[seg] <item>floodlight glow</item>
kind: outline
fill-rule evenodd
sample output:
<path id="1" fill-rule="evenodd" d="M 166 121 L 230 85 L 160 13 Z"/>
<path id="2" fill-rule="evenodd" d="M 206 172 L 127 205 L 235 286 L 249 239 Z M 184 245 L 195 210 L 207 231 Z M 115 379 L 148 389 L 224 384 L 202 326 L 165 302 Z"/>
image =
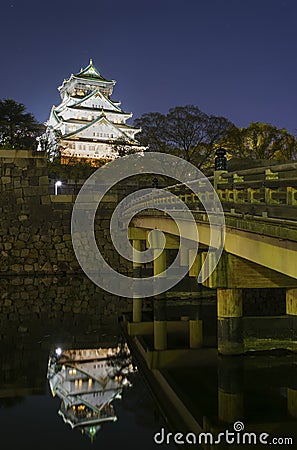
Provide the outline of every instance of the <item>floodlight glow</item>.
<path id="1" fill-rule="evenodd" d="M 58 187 L 61 187 L 62 185 L 62 181 L 59 180 L 55 182 L 55 195 L 59 194 L 58 193 Z"/>

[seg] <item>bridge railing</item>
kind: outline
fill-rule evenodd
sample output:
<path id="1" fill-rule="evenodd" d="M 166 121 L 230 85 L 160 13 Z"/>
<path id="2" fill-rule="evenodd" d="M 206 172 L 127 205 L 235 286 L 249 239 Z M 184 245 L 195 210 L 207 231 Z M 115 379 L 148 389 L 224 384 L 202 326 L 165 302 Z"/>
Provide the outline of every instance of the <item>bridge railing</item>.
<path id="1" fill-rule="evenodd" d="M 228 173 L 222 173 L 217 184 L 217 194 L 222 202 L 242 204 L 278 205 L 297 206 L 297 163 L 284 164 L 266 167 L 261 167 Z"/>
<path id="2" fill-rule="evenodd" d="M 297 163 L 282 164 L 260 167 L 233 172 L 223 172 L 221 173 L 216 186 L 216 192 L 223 206 L 225 212 L 244 214 L 248 214 L 265 217 L 272 217 L 297 221 Z M 214 199 L 214 191 L 210 190 L 208 182 L 202 179 L 189 182 L 187 186 L 183 184 L 176 184 L 165 188 L 165 191 L 173 193 L 189 207 L 193 211 L 204 211 L 203 203 L 211 203 Z M 136 195 L 135 199 L 130 199 L 127 208 L 144 208 L 149 205 L 153 204 L 157 205 L 170 203 L 171 207 L 175 200 L 167 197 L 163 192 L 156 189 L 155 193 L 142 196 Z M 194 193 L 191 188 L 193 186 L 199 193 L 199 197 Z M 213 176 L 207 179 L 212 183 L 215 181 Z M 176 201 L 176 209 L 179 208 L 177 199 Z"/>

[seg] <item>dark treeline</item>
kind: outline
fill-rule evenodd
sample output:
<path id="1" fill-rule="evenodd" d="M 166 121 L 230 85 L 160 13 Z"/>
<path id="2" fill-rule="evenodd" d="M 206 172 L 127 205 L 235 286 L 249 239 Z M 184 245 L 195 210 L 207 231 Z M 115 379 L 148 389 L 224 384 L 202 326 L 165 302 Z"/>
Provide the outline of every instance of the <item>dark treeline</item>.
<path id="1" fill-rule="evenodd" d="M 38 143 L 36 138 L 44 132 L 45 128 L 43 124 L 38 123 L 34 116 L 30 113 L 26 111 L 26 106 L 11 99 L 0 100 L 0 148 L 5 149 L 36 149 Z"/>
<path id="2" fill-rule="evenodd" d="M 143 146 L 147 146 L 148 150 L 175 154 L 191 162 L 200 168 L 206 167 L 213 162 L 215 150 L 220 147 L 224 147 L 230 156 L 252 159 L 268 159 L 289 160 L 296 159 L 297 151 L 297 139 L 285 129 L 279 129 L 272 125 L 253 121 L 247 128 L 238 128 L 226 118 L 209 115 L 201 111 L 197 106 L 188 105 L 173 108 L 169 110 L 168 114 L 162 114 L 158 112 L 146 113 L 134 121 L 134 125 L 143 130 L 137 136 Z"/>
<path id="3" fill-rule="evenodd" d="M 134 125 L 142 131 L 136 136 L 141 144 L 149 151 L 170 153 L 183 158 L 200 168 L 206 168 L 213 164 L 214 154 L 219 147 L 224 147 L 230 156 L 248 159 L 262 159 L 295 160 L 297 155 L 297 142 L 296 137 L 283 128 L 279 129 L 273 125 L 253 121 L 247 128 L 239 128 L 226 118 L 207 114 L 194 105 L 172 107 L 166 115 L 158 112 L 145 113 L 134 121 Z M 0 149 L 37 149 L 38 139 L 40 147 L 47 151 L 51 162 L 59 152 L 59 141 L 62 137 L 57 134 L 54 142 L 48 139 L 47 132 L 44 125 L 39 123 L 31 113 L 27 112 L 25 106 L 11 99 L 2 99 L 0 103 Z M 115 152 L 120 156 L 131 153 L 124 137 L 114 141 Z"/>

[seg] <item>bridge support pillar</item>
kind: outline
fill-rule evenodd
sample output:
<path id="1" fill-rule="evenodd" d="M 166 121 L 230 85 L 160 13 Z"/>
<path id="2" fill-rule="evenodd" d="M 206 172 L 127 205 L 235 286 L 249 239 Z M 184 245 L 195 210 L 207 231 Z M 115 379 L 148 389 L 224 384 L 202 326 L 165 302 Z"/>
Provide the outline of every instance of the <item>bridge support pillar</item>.
<path id="1" fill-rule="evenodd" d="M 133 322 L 141 322 L 142 320 L 142 298 L 137 298 L 137 293 L 133 293 Z M 138 258 L 136 254 L 135 255 L 133 251 L 133 276 L 136 277 L 140 276 L 141 267 L 141 263 L 139 261 L 138 263 Z M 137 239 L 133 239 L 132 244 L 134 249 L 138 251 L 141 251 L 141 240 Z"/>
<path id="2" fill-rule="evenodd" d="M 292 322 L 292 331 L 293 329 L 292 338 L 292 346 L 291 350 L 296 351 L 297 351 L 297 288 L 287 288 L 286 291 L 286 314 L 290 316 L 291 316 Z"/>
<path id="3" fill-rule="evenodd" d="M 164 249 L 161 254 L 154 259 L 154 276 L 160 275 L 161 276 L 160 274 L 166 270 L 166 250 Z M 159 252 L 159 250 L 157 249 L 153 251 L 155 252 Z"/>
<path id="4" fill-rule="evenodd" d="M 218 371 L 218 417 L 220 421 L 231 423 L 236 421 L 242 419 L 244 410 L 243 393 L 243 385 L 242 362 L 241 358 L 219 358 Z"/>
<path id="5" fill-rule="evenodd" d="M 141 298 L 133 297 L 133 322 L 137 323 L 142 321 L 142 300 Z"/>
<path id="6" fill-rule="evenodd" d="M 218 321 L 218 352 L 224 355 L 235 355 L 244 353 L 243 338 L 242 302 L 242 289 L 229 289 L 221 288 L 217 289 Z"/>
<path id="7" fill-rule="evenodd" d="M 181 247 L 180 250 L 180 266 L 185 267 L 183 266 L 188 267 L 189 265 L 189 250 L 190 249 Z"/>
<path id="8" fill-rule="evenodd" d="M 166 313 L 166 299 L 160 299 L 155 296 L 154 303 L 154 350 L 167 350 L 167 323 L 166 318 L 167 320 Z"/>

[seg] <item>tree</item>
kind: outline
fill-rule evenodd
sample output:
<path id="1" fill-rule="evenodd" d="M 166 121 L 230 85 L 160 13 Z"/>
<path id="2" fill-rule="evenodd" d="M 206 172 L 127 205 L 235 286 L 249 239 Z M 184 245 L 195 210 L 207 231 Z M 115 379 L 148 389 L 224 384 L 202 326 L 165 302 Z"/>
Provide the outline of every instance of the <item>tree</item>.
<path id="1" fill-rule="evenodd" d="M 119 138 L 112 141 L 112 150 L 114 153 L 116 157 L 121 157 L 132 154 L 137 153 L 139 150 L 132 145 L 131 144 L 128 140 L 123 137 Z"/>
<path id="2" fill-rule="evenodd" d="M 166 126 L 165 135 L 170 146 L 179 149 L 181 156 L 188 161 L 192 161 L 192 157 L 197 151 L 199 147 L 202 151 L 201 144 L 206 143 L 207 139 L 208 116 L 197 107 L 189 104 L 188 106 L 171 108 L 166 117 Z"/>
<path id="3" fill-rule="evenodd" d="M 137 138 L 143 146 L 148 147 L 148 151 L 163 152 L 167 153 L 170 149 L 165 133 L 166 127 L 166 116 L 158 112 L 154 112 L 150 113 L 144 113 L 141 117 L 134 120 L 134 127 L 141 128 L 141 132 L 137 134 Z"/>
<path id="4" fill-rule="evenodd" d="M 203 112 L 198 107 L 192 105 L 180 106 L 170 109 L 167 115 L 156 113 L 150 113 L 142 115 L 140 119 L 135 119 L 135 126 L 142 128 L 142 132 L 137 136 L 143 145 L 149 146 L 148 150 L 170 153 L 183 158 L 200 168 L 208 165 L 210 161 L 213 161 L 216 147 L 220 146 L 220 143 L 228 130 L 234 126 L 230 121 L 223 117 L 210 116 Z"/>
<path id="5" fill-rule="evenodd" d="M 296 159 L 297 153 L 297 143 L 295 137 L 285 129 L 279 129 L 272 125 L 259 122 L 252 122 L 247 128 L 243 128 L 230 130 L 225 142 L 225 147 L 229 153 L 242 158 L 259 159 Z"/>
<path id="6" fill-rule="evenodd" d="M 61 142 L 62 134 L 60 130 L 54 130 L 52 126 L 48 126 L 43 134 L 37 138 L 38 144 L 38 150 L 45 151 L 47 155 L 47 159 L 52 162 L 53 161 L 60 158 L 62 147 Z"/>
<path id="7" fill-rule="evenodd" d="M 23 104 L 18 103 L 11 99 L 0 100 L 0 148 L 13 149 L 36 149 L 37 145 L 36 139 L 44 130 L 44 126 L 38 123 L 32 114 L 26 112 L 26 108 Z"/>

